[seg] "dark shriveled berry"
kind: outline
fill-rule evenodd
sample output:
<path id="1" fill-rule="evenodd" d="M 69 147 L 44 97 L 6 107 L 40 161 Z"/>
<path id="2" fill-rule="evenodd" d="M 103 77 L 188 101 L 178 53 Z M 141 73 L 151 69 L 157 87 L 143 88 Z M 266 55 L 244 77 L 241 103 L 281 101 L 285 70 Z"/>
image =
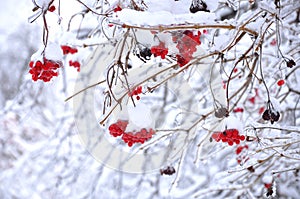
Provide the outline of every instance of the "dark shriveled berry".
<path id="1" fill-rule="evenodd" d="M 229 114 L 227 109 L 223 107 L 218 109 L 215 111 L 215 117 L 220 118 L 227 117 L 228 115 Z"/>
<path id="2" fill-rule="evenodd" d="M 268 197 L 272 195 L 273 195 L 273 188 L 271 187 L 269 188 L 268 189 L 266 195 Z"/>
<path id="3" fill-rule="evenodd" d="M 296 65 L 295 61 L 293 59 L 289 59 L 286 63 L 287 67 L 291 68 Z"/>
<path id="4" fill-rule="evenodd" d="M 247 170 L 253 173 L 255 172 L 255 170 L 253 166 L 251 166 L 247 168 Z"/>
<path id="5" fill-rule="evenodd" d="M 207 9 L 207 5 L 204 1 L 200 0 L 193 0 L 191 5 L 190 7 L 190 11 L 191 13 L 195 13 L 199 11 L 211 12 Z"/>
<path id="6" fill-rule="evenodd" d="M 164 169 L 160 169 L 160 174 L 162 175 L 166 174 L 164 175 L 171 175 L 175 173 L 176 172 L 174 167 L 170 166 L 169 166 Z"/>
<path id="7" fill-rule="evenodd" d="M 280 113 L 278 111 L 276 112 L 271 112 L 271 120 L 270 118 L 272 125 L 274 121 L 277 122 L 278 121 L 280 117 Z"/>
<path id="8" fill-rule="evenodd" d="M 265 110 L 262 116 L 263 119 L 266 120 L 270 120 L 271 116 L 270 118 L 271 112 L 268 108 L 267 110 Z"/>
<path id="9" fill-rule="evenodd" d="M 147 60 L 149 60 L 152 54 L 150 49 L 148 48 L 144 48 L 140 51 L 140 55 Z"/>

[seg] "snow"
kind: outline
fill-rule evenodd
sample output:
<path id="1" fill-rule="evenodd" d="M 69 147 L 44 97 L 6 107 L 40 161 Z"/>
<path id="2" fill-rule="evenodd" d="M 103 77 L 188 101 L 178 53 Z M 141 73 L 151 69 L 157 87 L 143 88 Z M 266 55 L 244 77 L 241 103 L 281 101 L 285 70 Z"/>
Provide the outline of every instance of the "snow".
<path id="1" fill-rule="evenodd" d="M 48 43 L 45 49 L 45 57 L 50 60 L 59 61 L 61 61 L 63 57 L 63 55 L 62 50 L 59 44 L 55 43 Z"/>
<path id="2" fill-rule="evenodd" d="M 175 25 L 191 23 L 202 24 L 214 23 L 216 17 L 214 13 L 202 12 L 198 12 L 194 14 L 193 15 L 184 13 L 182 14 L 173 14 L 172 12 L 161 10 L 153 12 L 143 11 L 143 12 L 125 8 L 122 11 L 118 12 L 117 16 L 114 20 L 117 22 L 128 25 L 136 25 L 140 26 L 142 25 L 146 26 L 169 25 Z"/>
<path id="3" fill-rule="evenodd" d="M 136 103 L 136 106 L 130 105 L 126 108 L 128 108 L 129 121 L 130 119 L 129 125 L 126 129 L 127 132 L 127 130 L 130 132 L 132 130 L 130 125 L 131 121 L 135 126 L 139 127 L 139 129 L 144 128 L 148 129 L 149 128 L 153 128 L 153 119 L 152 115 L 151 110 L 147 105 L 141 102 L 140 103 Z M 136 130 L 138 129 L 133 129 Z"/>
<path id="4" fill-rule="evenodd" d="M 273 177 L 270 175 L 264 175 L 262 179 L 262 182 L 266 184 L 271 184 L 273 180 Z"/>
<path id="5" fill-rule="evenodd" d="M 299 166 L 299 94 L 294 92 L 286 93 L 291 88 L 299 90 L 299 70 L 296 65 L 293 69 L 287 68 L 276 46 L 270 46 L 269 42 L 278 35 L 281 39 L 280 48 L 284 56 L 292 58 L 298 63 L 299 23 L 295 23 L 296 14 L 288 4 L 295 5 L 295 1 L 280 1 L 284 7 L 280 12 L 276 9 L 272 0 L 256 1 L 257 8 L 249 6 L 249 1 L 206 1 L 210 13 L 200 12 L 189 14 L 190 0 L 144 1 L 146 5 L 142 5 L 141 1 L 134 1 L 146 11 L 137 11 L 128 6 L 132 1 L 99 1 L 87 0 L 83 2 L 98 12 L 111 11 L 119 2 L 124 10 L 105 17 L 84 11 L 72 22 L 70 32 L 65 33 L 71 15 L 86 8 L 76 1 L 61 1 L 61 25 L 57 25 L 58 13 L 47 12 L 46 18 L 49 26 L 49 38 L 46 50 L 46 58 L 61 61 L 64 65 L 58 77 L 47 85 L 22 76 L 28 73 L 28 62 L 32 53 L 32 60 L 42 60 L 43 45 L 42 40 L 43 21 L 39 18 L 32 24 L 18 23 L 26 19 L 34 6 L 29 0 L 18 2 L 13 0 L 1 2 L 1 18 L 10 17 L 14 20 L 1 20 L 0 39 L 3 48 L 0 55 L 1 102 L 4 106 L 0 113 L 0 181 L 0 198 L 94 198 L 99 196 L 105 198 L 188 198 L 195 195 L 201 198 L 234 198 L 241 197 L 261 198 L 265 190 L 263 183 L 274 183 L 274 194 L 283 197 L 298 198 L 299 187 L 297 183 L 296 170 Z M 230 113 L 228 118 L 216 118 L 213 113 L 216 105 L 212 97 L 210 87 L 222 106 L 227 107 L 227 99 L 221 82 L 228 79 L 228 75 L 235 63 L 245 52 L 255 39 L 247 34 L 232 49 L 225 52 L 223 63 L 218 55 L 211 56 L 197 64 L 185 69 L 176 66 L 176 59 L 171 56 L 179 52 L 171 49 L 171 55 L 164 60 L 159 58 L 153 59 L 145 64 L 131 53 L 129 57 L 133 68 L 128 70 L 128 78 L 129 86 L 143 85 L 141 100 L 135 100 L 136 108 L 127 96 L 128 89 L 123 77 L 113 81 L 112 91 L 117 98 L 126 95 L 122 101 L 123 110 L 116 108 L 103 126 L 99 124 L 103 109 L 104 93 L 108 92 L 107 81 L 76 96 L 73 101 L 63 102 L 71 93 L 74 84 L 78 85 L 75 90 L 88 86 L 106 78 L 107 67 L 118 60 L 114 58 L 115 49 L 122 43 L 126 31 L 119 26 L 105 27 L 109 21 L 144 27 L 164 25 L 207 24 L 224 24 L 242 26 L 245 21 L 254 18 L 246 27 L 259 32 L 258 42 L 267 25 L 266 20 L 276 20 L 274 13 L 278 14 L 280 31 L 276 31 L 276 26 L 272 26 L 265 32 L 261 62 L 267 89 L 260 80 L 260 63 L 256 66 L 250 79 L 249 71 L 253 64 L 255 50 L 251 49 L 248 54 L 249 59 L 238 64 L 237 78 L 231 80 L 229 88 L 229 97 L 248 80 L 252 80 L 243 95 L 233 96 L 229 101 L 228 107 L 239 106 L 244 108 L 244 113 Z M 156 128 L 156 134 L 148 142 L 131 148 L 109 134 L 107 129 L 110 123 L 119 119 L 128 119 L 130 123 L 125 130 L 132 131 L 141 128 Z M 200 57 L 222 50 L 235 38 L 239 28 L 233 30 L 210 28 L 207 34 L 201 35 L 201 53 L 194 56 Z M 223 130 L 227 128 L 238 128 L 241 134 L 248 136 L 249 140 L 233 146 L 209 140 L 212 130 Z M 170 48 L 176 46 L 170 37 L 177 31 L 160 32 L 154 36 L 150 31 L 137 30 L 135 35 L 140 43 L 150 47 L 163 40 Z M 83 118 L 87 118 L 87 134 L 95 145 L 103 146 L 98 153 L 107 155 L 101 163 L 95 160 L 80 143 L 81 136 L 78 132 L 84 124 L 79 120 Z M 268 94 L 274 107 L 281 115 L 279 122 L 272 124 L 268 121 L 263 121 L 257 109 L 265 107 Z M 143 169 L 133 174 L 124 172 L 120 160 L 134 159 L 133 151 L 144 157 L 138 163 Z M 181 162 L 178 172 L 171 176 L 160 176 L 158 167 L 153 168 L 157 163 L 157 156 L 164 157 L 164 164 L 176 166 Z M 90 55 L 82 72 L 76 82 L 74 73 L 69 72 L 67 61 L 77 59 L 83 60 Z M 221 21 L 215 18 L 215 9 L 218 14 L 232 6 L 238 13 L 233 19 Z M 78 47 L 78 55 L 62 56 L 60 47 L 61 43 Z M 249 149 L 241 151 L 249 160 L 245 159 L 242 166 L 237 163 L 236 147 L 246 145 Z M 112 151 L 104 147 L 100 141 L 107 138 L 114 141 Z M 84 39 L 77 37 L 78 29 L 86 31 L 90 38 Z M 78 110 L 72 108 L 74 102 L 80 96 L 83 101 Z M 286 84 L 280 88 L 275 85 L 279 78 L 286 78 Z M 255 88 L 260 92 L 253 105 L 248 101 L 249 97 L 255 96 Z M 266 16 L 254 17 L 261 8 L 268 10 Z M 40 0 L 36 3 L 45 9 L 50 1 Z M 107 161 L 117 162 L 118 166 L 111 168 L 103 164 Z M 136 48 L 126 41 L 124 53 Z M 127 150 L 117 156 L 113 156 L 115 148 Z M 93 104 L 90 112 L 80 112 L 83 107 Z M 129 30 L 129 39 L 135 38 L 133 32 Z M 249 165 L 255 168 L 254 174 L 248 170 Z M 152 93 L 146 88 L 158 86 Z M 215 69 L 211 78 L 208 68 Z M 106 115 L 112 109 L 107 106 Z M 133 169 L 135 161 L 129 161 Z M 170 78 L 167 82 L 160 85 L 166 78 Z M 83 49 L 83 44 L 91 45 Z M 173 184 L 172 192 L 167 192 Z M 117 103 L 111 98 L 113 106 Z M 54 1 L 56 8 L 58 2 Z M 84 19 L 80 25 L 83 14 Z"/>
<path id="6" fill-rule="evenodd" d="M 33 0 L 34 3 L 41 8 L 47 8 L 49 4 L 52 0 Z"/>
<path id="7" fill-rule="evenodd" d="M 240 133 L 243 132 L 243 124 L 239 119 L 234 116 L 231 115 L 229 116 L 224 119 L 224 124 L 223 122 L 224 128 L 222 129 L 235 129 L 239 130 Z"/>

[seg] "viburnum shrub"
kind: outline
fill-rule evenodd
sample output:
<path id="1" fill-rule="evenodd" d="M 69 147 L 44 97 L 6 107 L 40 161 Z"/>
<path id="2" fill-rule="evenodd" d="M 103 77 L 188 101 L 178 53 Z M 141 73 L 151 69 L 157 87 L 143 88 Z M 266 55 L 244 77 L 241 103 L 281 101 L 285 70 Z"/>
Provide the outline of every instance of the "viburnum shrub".
<path id="1" fill-rule="evenodd" d="M 169 198 L 175 188 L 177 193 L 195 198 L 261 198 L 264 191 L 270 196 L 276 193 L 280 197 L 294 197 L 292 193 L 274 187 L 280 184 L 287 189 L 298 190 L 296 180 L 298 174 L 300 110 L 299 69 L 299 7 L 297 1 L 287 0 L 246 1 L 198 0 L 142 1 L 134 0 L 112 1 L 74 1 L 83 7 L 66 23 L 60 3 L 56 0 L 34 0 L 34 14 L 28 21 L 33 22 L 41 15 L 43 26 L 43 51 L 29 63 L 30 71 L 33 80 L 50 81 L 62 67 L 69 65 L 80 71 L 75 94 L 67 99 L 84 96 L 75 115 L 79 125 L 93 111 L 80 111 L 92 104 L 96 104 L 95 112 L 100 119 L 94 123 L 100 130 L 95 133 L 100 138 L 90 139 L 96 147 L 102 135 L 108 134 L 120 144 L 130 146 L 121 148 L 130 154 L 125 161 L 133 160 L 140 152 L 144 155 L 143 175 L 153 165 L 159 165 L 151 171 L 158 172 L 158 168 L 162 168 L 155 178 L 176 173 L 168 193 L 159 190 L 165 183 L 145 175 L 145 181 L 158 186 L 149 186 L 149 192 L 156 193 L 148 197 Z M 47 49 L 50 42 L 58 44 L 62 59 L 53 58 Z M 56 32 L 47 15 L 56 16 L 61 32 Z M 95 103 L 88 100 L 86 91 L 91 88 L 95 89 Z M 164 157 L 165 163 L 155 164 L 156 158 L 152 158 L 156 152 Z M 271 181 L 261 182 L 264 175 L 273 176 Z M 278 173 L 284 175 L 281 179 L 274 178 Z M 97 156 L 97 152 L 91 151 L 92 155 Z M 89 125 L 94 121 L 87 120 Z M 130 152 L 139 149 L 135 154 Z M 130 199 L 130 195 L 122 196 Z M 119 170 L 124 165 L 118 165 Z M 67 23 L 67 27 L 60 27 Z"/>

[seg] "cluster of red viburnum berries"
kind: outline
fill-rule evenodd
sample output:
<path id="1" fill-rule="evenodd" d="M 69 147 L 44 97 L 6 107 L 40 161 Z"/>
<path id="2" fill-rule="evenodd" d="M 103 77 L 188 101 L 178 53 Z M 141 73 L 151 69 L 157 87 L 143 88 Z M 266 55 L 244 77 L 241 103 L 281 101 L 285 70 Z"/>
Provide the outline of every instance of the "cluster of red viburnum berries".
<path id="1" fill-rule="evenodd" d="M 66 45 L 62 45 L 61 48 L 63 50 L 63 54 L 65 55 L 68 54 L 74 54 L 78 52 L 79 51 L 75 48 L 73 48 L 71 47 Z"/>
<path id="2" fill-rule="evenodd" d="M 39 79 L 45 81 L 43 82 L 47 82 L 51 80 L 53 76 L 58 76 L 58 74 L 57 69 L 60 68 L 60 64 L 57 62 L 50 60 L 46 60 L 48 59 L 44 58 L 43 62 L 39 61 L 39 60 L 35 62 L 34 61 L 30 61 L 29 66 L 30 68 L 29 72 L 32 76 L 32 78 L 35 82 L 36 81 Z"/>
<path id="3" fill-rule="evenodd" d="M 187 64 L 193 57 L 193 53 L 197 51 L 196 47 L 201 44 L 200 38 L 201 34 L 201 33 L 199 30 L 195 36 L 192 31 L 188 30 L 185 30 L 180 36 L 180 37 L 177 35 L 173 36 L 172 39 L 174 43 L 177 43 L 176 47 L 179 51 L 179 54 L 176 55 L 178 65 L 181 66 L 183 66 Z"/>
<path id="4" fill-rule="evenodd" d="M 78 52 L 79 51 L 75 48 L 73 48 L 71 47 L 66 45 L 62 45 L 61 48 L 63 51 L 63 55 L 72 54 L 74 54 Z M 81 66 L 79 62 L 78 61 L 74 61 L 70 60 L 69 62 L 69 66 L 72 66 L 76 68 L 79 73 L 80 71 L 80 66 Z"/>
<path id="5" fill-rule="evenodd" d="M 139 100 L 140 100 L 140 98 L 139 94 L 143 93 L 142 92 L 142 86 L 138 86 L 137 88 L 132 91 L 133 92 L 128 93 L 129 96 L 136 96 L 136 99 Z"/>
<path id="6" fill-rule="evenodd" d="M 168 53 L 168 48 L 166 47 L 164 42 L 160 42 L 159 45 L 155 46 L 152 46 L 151 49 L 151 53 L 155 56 L 153 57 L 161 56 L 162 59 L 166 59 L 165 58 Z"/>
<path id="7" fill-rule="evenodd" d="M 247 146 L 249 145 L 242 145 L 237 147 L 235 152 L 237 156 L 236 161 L 237 159 L 238 164 L 240 164 L 245 162 L 249 160 L 249 157 L 247 157 L 247 151 L 249 147 Z"/>
<path id="8" fill-rule="evenodd" d="M 202 32 L 198 31 L 196 35 L 191 31 L 186 29 L 183 33 L 174 35 L 171 40 L 176 44 L 176 48 L 177 48 L 179 52 L 176 56 L 177 62 L 180 67 L 184 66 L 185 65 L 193 58 L 193 54 L 197 51 L 197 45 L 198 47 L 201 43 L 200 38 Z M 154 56 L 155 57 L 159 56 L 163 59 L 166 59 L 165 58 L 168 53 L 168 48 L 166 47 L 164 42 L 160 42 L 159 45 L 153 46 L 151 48 L 151 52 Z"/>
<path id="9" fill-rule="evenodd" d="M 222 132 L 214 132 L 211 137 L 213 139 L 218 142 L 220 141 L 225 142 L 227 142 L 231 147 L 235 142 L 235 144 L 239 144 L 240 142 L 245 140 L 245 136 L 244 135 L 240 135 L 238 130 L 236 129 L 228 129 Z"/>
<path id="10" fill-rule="evenodd" d="M 153 134 L 155 134 L 155 131 L 152 129 L 151 128 L 148 130 L 144 128 L 137 132 L 125 132 L 126 128 L 128 124 L 128 121 L 122 120 L 118 120 L 117 122 L 110 125 L 109 127 L 109 131 L 111 135 L 115 137 L 122 136 L 122 140 L 126 143 L 127 143 L 130 148 L 134 143 L 139 143 L 143 144 L 146 141 L 152 138 Z"/>
<path id="11" fill-rule="evenodd" d="M 58 72 L 57 70 L 61 67 L 61 63 L 57 61 L 51 60 L 48 59 L 44 57 L 42 61 L 40 60 L 34 61 L 30 61 L 29 64 L 30 69 L 29 72 L 32 76 L 33 81 L 41 80 L 45 82 L 49 82 L 54 76 L 58 76 Z M 62 50 L 64 55 L 69 54 L 74 54 L 78 52 L 79 51 L 75 48 L 69 47 L 71 46 L 62 45 L 61 48 Z M 68 65 L 75 67 L 79 73 L 80 70 L 80 64 L 78 61 L 74 61 L 70 60 Z"/>

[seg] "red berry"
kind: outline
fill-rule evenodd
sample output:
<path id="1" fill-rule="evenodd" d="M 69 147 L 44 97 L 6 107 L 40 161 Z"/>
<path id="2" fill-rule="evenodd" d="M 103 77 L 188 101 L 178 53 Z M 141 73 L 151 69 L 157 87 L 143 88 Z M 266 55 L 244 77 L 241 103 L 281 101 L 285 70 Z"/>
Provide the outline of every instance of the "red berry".
<path id="1" fill-rule="evenodd" d="M 61 47 L 63 51 L 63 53 L 64 55 L 69 54 L 74 54 L 78 52 L 79 51 L 75 48 L 73 48 L 71 47 L 66 45 L 62 45 Z"/>
<path id="2" fill-rule="evenodd" d="M 180 55 L 176 55 L 178 65 L 181 67 L 187 64 L 190 60 L 186 59 L 182 56 Z"/>
<path id="3" fill-rule="evenodd" d="M 71 54 L 74 54 L 78 52 L 79 51 L 75 48 L 70 48 L 70 50 L 69 50 Z"/>
<path id="4" fill-rule="evenodd" d="M 265 188 L 267 188 L 268 189 L 272 187 L 272 183 L 266 183 L 264 184 Z"/>
<path id="5" fill-rule="evenodd" d="M 41 67 L 43 65 L 41 61 L 37 61 L 35 65 L 35 67 Z"/>
<path id="6" fill-rule="evenodd" d="M 259 110 L 259 114 L 262 114 L 264 111 L 265 110 L 264 107 L 261 107 Z"/>
<path id="7" fill-rule="evenodd" d="M 56 8 L 55 7 L 54 5 L 50 6 L 48 9 L 48 11 L 53 12 L 54 12 Z"/>
<path id="8" fill-rule="evenodd" d="M 138 94 L 141 94 L 142 92 L 142 86 L 138 86 L 136 90 Z"/>
<path id="9" fill-rule="evenodd" d="M 162 59 L 165 59 L 165 57 L 168 53 L 168 48 L 165 47 L 165 43 L 161 42 L 160 42 L 158 46 L 152 46 L 151 49 L 151 53 L 155 56 L 153 57 L 161 56 Z"/>
<path id="10" fill-rule="evenodd" d="M 272 41 L 270 43 L 271 46 L 276 46 L 277 42 L 276 39 L 272 39 Z"/>
<path id="11" fill-rule="evenodd" d="M 255 96 L 248 99 L 252 104 L 255 104 Z"/>
<path id="12" fill-rule="evenodd" d="M 34 65 L 34 62 L 32 61 L 31 62 L 30 60 L 29 65 L 31 69 Z"/>
<path id="13" fill-rule="evenodd" d="M 239 146 L 238 148 L 237 146 L 236 153 L 237 155 L 241 153 L 244 148 L 243 146 Z"/>
<path id="14" fill-rule="evenodd" d="M 115 12 L 117 12 L 122 10 L 122 8 L 118 5 L 117 7 L 112 10 Z"/>
<path id="15" fill-rule="evenodd" d="M 285 84 L 285 81 L 282 79 L 278 81 L 277 84 L 279 86 L 281 86 Z"/>
<path id="16" fill-rule="evenodd" d="M 240 138 L 241 141 L 244 141 L 245 140 L 245 136 L 243 135 L 241 135 Z"/>
<path id="17" fill-rule="evenodd" d="M 236 108 L 232 110 L 234 111 L 233 112 L 237 113 L 238 112 L 243 112 L 245 110 L 242 108 Z"/>

